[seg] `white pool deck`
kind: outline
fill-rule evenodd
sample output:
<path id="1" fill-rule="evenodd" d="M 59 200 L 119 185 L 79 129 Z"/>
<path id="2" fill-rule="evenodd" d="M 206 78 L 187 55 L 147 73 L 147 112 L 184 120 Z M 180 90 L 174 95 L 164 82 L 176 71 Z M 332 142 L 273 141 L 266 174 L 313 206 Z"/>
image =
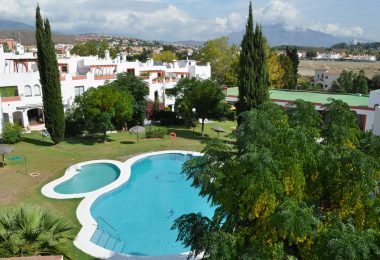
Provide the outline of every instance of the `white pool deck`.
<path id="1" fill-rule="evenodd" d="M 90 209 L 95 200 L 104 194 L 121 186 L 129 180 L 131 172 L 131 166 L 137 161 L 150 156 L 173 153 L 186 155 L 201 156 L 201 153 L 197 152 L 178 150 L 168 150 L 164 151 L 146 153 L 134 156 L 123 163 L 119 161 L 111 160 L 95 160 L 79 163 L 68 167 L 64 175 L 61 177 L 45 185 L 41 190 L 42 194 L 48 197 L 56 199 L 61 199 L 84 198 L 78 206 L 76 213 L 78 219 L 82 227 L 74 241 L 75 246 L 84 252 L 94 257 L 101 259 L 111 259 L 115 260 L 128 259 L 136 259 L 140 260 L 145 259 L 163 260 L 186 259 L 189 253 L 167 256 L 138 256 L 126 255 L 114 252 L 101 247 L 90 241 L 97 228 L 97 221 L 92 217 Z M 70 179 L 75 176 L 80 168 L 86 165 L 95 163 L 106 163 L 113 164 L 120 169 L 120 175 L 115 181 L 101 188 L 91 192 L 72 194 L 61 194 L 54 191 L 54 187 Z"/>

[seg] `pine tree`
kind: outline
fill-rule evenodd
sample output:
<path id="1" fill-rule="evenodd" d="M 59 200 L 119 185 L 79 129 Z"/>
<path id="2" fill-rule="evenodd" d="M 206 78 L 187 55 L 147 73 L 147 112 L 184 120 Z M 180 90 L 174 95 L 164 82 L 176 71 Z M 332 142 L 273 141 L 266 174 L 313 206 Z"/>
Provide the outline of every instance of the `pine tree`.
<path id="1" fill-rule="evenodd" d="M 62 101 L 60 81 L 60 74 L 58 68 L 57 59 L 53 42 L 52 42 L 50 25 L 48 19 L 43 20 L 41 16 L 39 7 L 37 4 L 36 13 L 36 39 L 37 45 L 38 67 L 40 76 L 40 80 L 42 88 L 44 113 L 45 121 L 45 125 L 54 143 L 56 144 L 63 140 L 65 127 L 64 111 Z"/>
<path id="2" fill-rule="evenodd" d="M 252 4 L 250 1 L 249 10 L 249 14 L 246 27 L 246 31 L 241 44 L 240 64 L 239 87 L 239 100 L 237 104 L 238 114 L 256 107 L 264 102 L 268 97 L 268 93 L 269 79 L 267 65 L 267 59 L 265 51 L 265 40 L 262 34 L 261 27 L 257 25 L 254 32 L 252 9 Z"/>

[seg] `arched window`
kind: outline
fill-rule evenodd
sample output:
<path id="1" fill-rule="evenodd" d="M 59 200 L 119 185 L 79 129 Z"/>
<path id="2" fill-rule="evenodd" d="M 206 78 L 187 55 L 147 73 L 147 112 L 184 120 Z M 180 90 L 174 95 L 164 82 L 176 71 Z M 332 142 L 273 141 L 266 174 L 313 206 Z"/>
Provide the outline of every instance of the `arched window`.
<path id="1" fill-rule="evenodd" d="M 36 84 L 35 86 L 34 84 L 33 90 L 34 96 L 41 96 L 41 90 L 40 86 Z"/>
<path id="2" fill-rule="evenodd" d="M 95 76 L 102 76 L 103 74 L 103 70 L 100 68 L 96 68 L 94 72 L 95 74 Z"/>
<path id="3" fill-rule="evenodd" d="M 30 86 L 29 85 L 25 85 L 27 86 L 24 86 L 24 94 L 27 98 L 28 97 L 32 96 L 32 90 Z"/>

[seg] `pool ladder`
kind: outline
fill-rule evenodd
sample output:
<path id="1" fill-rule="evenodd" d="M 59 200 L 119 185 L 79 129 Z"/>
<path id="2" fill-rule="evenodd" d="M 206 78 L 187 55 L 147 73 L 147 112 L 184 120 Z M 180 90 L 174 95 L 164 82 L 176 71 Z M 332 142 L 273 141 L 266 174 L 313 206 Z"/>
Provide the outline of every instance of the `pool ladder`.
<path id="1" fill-rule="evenodd" d="M 71 168 L 73 168 L 77 174 L 81 169 L 81 168 L 82 167 L 78 166 L 78 164 L 72 164 L 68 167 Z"/>
<path id="2" fill-rule="evenodd" d="M 104 229 L 100 228 L 98 223 L 97 228 L 93 236 L 94 237 L 98 230 L 100 233 L 98 237 L 94 242 L 98 245 L 115 252 L 118 253 L 124 253 L 125 243 L 125 242 L 120 239 L 120 236 L 118 231 L 109 223 L 104 219 L 101 217 L 97 217 L 97 221 L 99 224 L 100 220 L 113 230 L 116 235 L 114 235 Z M 112 240 L 114 240 L 113 244 L 112 245 Z M 116 248 L 117 245 L 119 249 Z"/>

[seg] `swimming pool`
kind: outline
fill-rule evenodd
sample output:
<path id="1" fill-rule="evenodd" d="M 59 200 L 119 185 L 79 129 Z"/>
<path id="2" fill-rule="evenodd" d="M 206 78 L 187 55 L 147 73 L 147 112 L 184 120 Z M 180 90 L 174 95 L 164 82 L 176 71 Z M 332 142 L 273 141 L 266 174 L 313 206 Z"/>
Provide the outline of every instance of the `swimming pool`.
<path id="1" fill-rule="evenodd" d="M 205 198 L 198 196 L 199 190 L 191 187 L 191 180 L 186 180 L 186 176 L 182 175 L 181 171 L 183 163 L 190 158 L 188 155 L 171 153 L 151 156 L 146 157 L 136 162 L 132 166 L 131 176 L 127 183 L 97 199 L 91 207 L 91 214 L 98 223 L 98 228 L 91 239 L 93 243 L 113 251 L 130 255 L 158 256 L 179 254 L 189 250 L 183 246 L 180 242 L 176 242 L 177 230 L 171 230 L 174 220 L 184 214 L 195 212 L 200 212 L 210 217 L 214 212 Z"/>
<path id="2" fill-rule="evenodd" d="M 114 164 L 108 163 L 92 163 L 76 169 L 77 173 L 73 177 L 66 181 L 54 187 L 54 191 L 58 193 L 65 194 L 87 193 L 101 188 L 114 181 L 119 177 L 120 171 Z"/>
<path id="3" fill-rule="evenodd" d="M 125 168 L 125 164 L 119 161 L 105 160 L 93 160 L 72 165 L 67 168 L 63 176 L 45 185 L 40 191 L 47 197 L 59 199 L 80 198 L 86 197 L 90 193 L 99 190 L 101 190 L 115 182 L 122 174 L 123 169 Z"/>
<path id="4" fill-rule="evenodd" d="M 186 259 L 188 249 L 183 247 L 181 243 L 175 242 L 178 233 L 170 229 L 173 224 L 174 219 L 184 214 L 192 212 L 201 212 L 209 217 L 213 214 L 213 210 L 204 198 L 198 197 L 198 191 L 190 186 L 191 182 L 186 180 L 185 176 L 180 174 L 183 163 L 192 156 L 201 156 L 201 153 L 177 150 L 144 153 L 133 157 L 123 163 L 118 161 L 104 160 L 87 161 L 68 168 L 63 176 L 45 185 L 41 191 L 45 196 L 58 199 L 83 198 L 78 207 L 76 213 L 78 219 L 82 227 L 74 241 L 74 245 L 86 253 L 100 259 L 135 259 L 144 254 L 144 259 L 150 259 L 152 255 L 163 256 L 158 259 Z M 76 176 L 78 168 L 97 163 L 114 165 L 119 171 L 119 177 L 110 183 L 93 191 L 77 190 L 82 193 L 65 194 L 56 192 L 55 188 Z M 85 185 L 92 180 L 82 183 Z"/>

